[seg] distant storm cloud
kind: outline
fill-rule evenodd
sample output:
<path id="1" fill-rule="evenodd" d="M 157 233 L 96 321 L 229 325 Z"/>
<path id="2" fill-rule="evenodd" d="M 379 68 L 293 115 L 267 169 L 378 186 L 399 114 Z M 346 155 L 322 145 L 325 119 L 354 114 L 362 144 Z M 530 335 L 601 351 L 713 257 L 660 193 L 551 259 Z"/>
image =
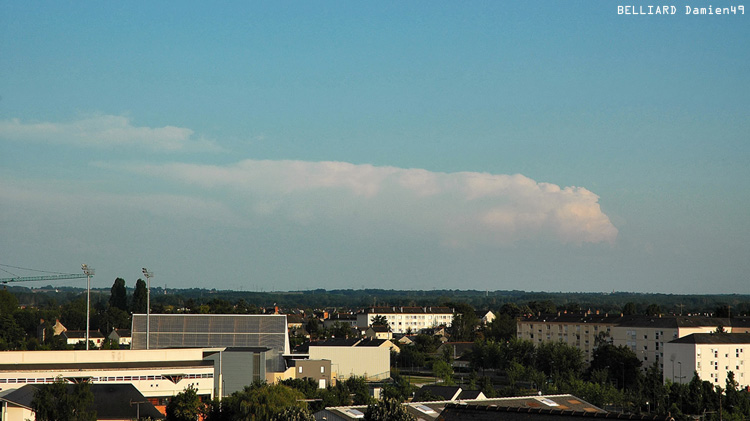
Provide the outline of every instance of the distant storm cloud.
<path id="1" fill-rule="evenodd" d="M 614 243 L 619 231 L 601 210 L 597 195 L 582 187 L 561 187 L 548 183 L 538 182 L 520 174 L 505 175 L 471 172 L 445 173 L 341 162 L 322 162 L 254 160 L 246 160 L 225 166 L 174 163 L 157 165 L 125 165 L 128 170 L 192 186 L 232 205 L 249 218 L 284 218 L 292 223 L 307 224 L 318 223 L 359 232 L 388 232 L 435 236 L 443 244 L 460 247 L 482 244 L 507 245 L 522 241 L 548 241 L 566 244 L 601 243 Z"/>
<path id="2" fill-rule="evenodd" d="M 4 140 L 73 145 L 81 147 L 134 147 L 159 152 L 198 151 L 211 151 L 220 149 L 213 141 L 195 137 L 192 129 L 171 126 L 157 127 L 145 127 L 133 125 L 129 118 L 122 116 L 110 115 L 96 115 L 86 117 L 70 122 L 57 123 L 53 122 L 23 122 L 18 119 L 0 120 L 0 139 Z"/>

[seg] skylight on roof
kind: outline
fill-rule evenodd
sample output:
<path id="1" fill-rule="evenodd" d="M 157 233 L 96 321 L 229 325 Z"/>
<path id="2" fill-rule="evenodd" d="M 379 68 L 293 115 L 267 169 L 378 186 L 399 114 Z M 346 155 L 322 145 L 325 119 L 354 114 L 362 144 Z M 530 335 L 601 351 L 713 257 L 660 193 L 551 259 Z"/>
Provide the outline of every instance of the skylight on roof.
<path id="1" fill-rule="evenodd" d="M 541 398 L 535 398 L 539 401 L 543 403 L 548 406 L 556 407 L 560 405 L 559 404 L 547 398 L 545 398 L 539 397 Z"/>
<path id="2" fill-rule="evenodd" d="M 417 405 L 413 407 L 415 408 L 421 412 L 432 415 L 433 414 L 437 414 L 437 412 L 431 408 L 424 405 Z"/>
<path id="3" fill-rule="evenodd" d="M 345 412 L 354 418 L 364 418 L 364 413 L 356 409 L 353 409 L 349 408 L 351 409 L 347 409 L 343 412 Z"/>

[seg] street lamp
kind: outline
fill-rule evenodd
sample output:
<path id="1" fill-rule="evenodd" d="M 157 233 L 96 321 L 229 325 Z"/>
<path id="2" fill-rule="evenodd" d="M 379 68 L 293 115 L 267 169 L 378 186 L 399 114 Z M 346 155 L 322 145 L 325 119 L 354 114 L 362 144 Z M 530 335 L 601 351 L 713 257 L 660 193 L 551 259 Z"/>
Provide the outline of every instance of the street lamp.
<path id="1" fill-rule="evenodd" d="M 142 274 L 146 277 L 147 281 L 147 328 L 146 349 L 150 349 L 150 278 L 153 277 L 153 272 L 148 271 L 146 268 L 142 268 Z"/>
<path id="2" fill-rule="evenodd" d="M 87 308 L 85 341 L 86 343 L 86 350 L 89 350 L 89 342 L 90 320 L 90 279 L 95 273 L 95 269 L 91 268 L 86 264 L 82 264 L 81 267 L 84 273 L 87 277 Z"/>

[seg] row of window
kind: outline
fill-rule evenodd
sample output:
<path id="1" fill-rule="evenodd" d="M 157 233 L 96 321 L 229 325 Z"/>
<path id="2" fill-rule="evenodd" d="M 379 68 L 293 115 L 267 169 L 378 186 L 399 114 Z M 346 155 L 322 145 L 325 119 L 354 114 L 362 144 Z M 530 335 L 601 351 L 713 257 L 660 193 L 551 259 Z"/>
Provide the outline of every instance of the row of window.
<path id="1" fill-rule="evenodd" d="M 152 376 L 120 376 L 98 377 L 92 377 L 91 381 L 108 382 L 135 381 L 160 380 L 164 380 L 167 378 L 160 375 Z M 10 378 L 6 379 L 0 378 L 0 383 L 13 384 L 53 383 L 56 378 L 51 378 Z M 206 373 L 204 374 L 191 374 L 183 375 L 182 378 L 189 379 L 214 378 L 213 373 Z"/>

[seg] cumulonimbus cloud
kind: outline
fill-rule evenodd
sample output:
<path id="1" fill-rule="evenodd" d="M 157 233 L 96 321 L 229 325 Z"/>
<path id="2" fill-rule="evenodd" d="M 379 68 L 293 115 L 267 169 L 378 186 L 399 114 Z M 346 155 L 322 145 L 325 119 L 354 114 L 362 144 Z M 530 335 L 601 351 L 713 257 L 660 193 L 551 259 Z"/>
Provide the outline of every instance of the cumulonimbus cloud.
<path id="1" fill-rule="evenodd" d="M 0 120 L 0 139 L 12 141 L 23 141 L 43 143 L 56 143 L 88 147 L 135 147 L 160 152 L 195 151 L 211 151 L 220 149 L 214 142 L 201 138 L 196 138 L 192 129 L 170 126 L 158 127 L 154 128 L 133 125 L 129 118 L 123 116 L 107 115 L 95 115 L 64 123 L 43 122 L 35 123 L 23 122 L 18 119 Z"/>
<path id="2" fill-rule="evenodd" d="M 505 175 L 471 172 L 443 173 L 424 170 L 334 162 L 245 160 L 224 166 L 177 163 L 153 165 L 128 165 L 123 168 L 212 192 L 213 197 L 222 197 L 236 206 L 250 218 L 264 217 L 285 218 L 298 224 L 323 223 L 354 231 L 389 230 L 437 236 L 442 243 L 458 246 L 481 244 L 511 244 L 518 241 L 533 240 L 551 241 L 566 244 L 613 243 L 619 231 L 601 210 L 598 195 L 582 187 L 560 187 L 551 183 L 537 182 L 521 174 Z"/>

